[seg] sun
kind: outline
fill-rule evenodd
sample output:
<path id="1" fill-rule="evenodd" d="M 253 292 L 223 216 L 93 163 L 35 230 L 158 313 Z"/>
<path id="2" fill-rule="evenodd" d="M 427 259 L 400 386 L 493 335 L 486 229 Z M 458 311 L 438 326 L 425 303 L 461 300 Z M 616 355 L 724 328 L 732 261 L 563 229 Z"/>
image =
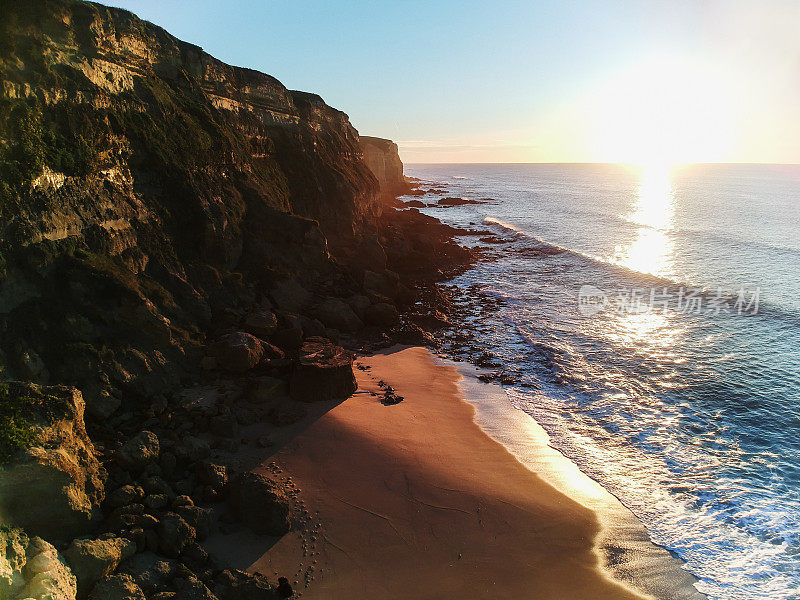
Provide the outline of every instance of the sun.
<path id="1" fill-rule="evenodd" d="M 657 168 L 676 163 L 693 162 L 723 162 L 732 142 L 736 98 L 735 87 L 724 71 L 673 57 L 657 57 L 645 60 L 609 78 L 591 96 L 595 152 L 599 161 L 633 163 Z"/>

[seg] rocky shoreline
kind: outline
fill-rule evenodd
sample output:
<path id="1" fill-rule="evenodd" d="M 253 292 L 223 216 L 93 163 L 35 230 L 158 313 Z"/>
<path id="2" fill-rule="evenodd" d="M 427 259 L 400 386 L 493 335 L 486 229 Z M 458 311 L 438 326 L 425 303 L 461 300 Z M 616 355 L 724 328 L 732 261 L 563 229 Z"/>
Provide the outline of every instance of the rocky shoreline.
<path id="1" fill-rule="evenodd" d="M 302 572 L 265 576 L 229 568 L 208 554 L 204 541 L 216 533 L 242 527 L 266 537 L 319 527 L 293 486 L 276 471 L 253 473 L 252 465 L 273 453 L 291 425 L 355 392 L 354 355 L 398 343 L 431 344 L 453 315 L 452 291 L 438 284 L 468 268 L 482 253 L 459 245 L 454 238 L 490 232 L 456 230 L 396 200 L 397 193 L 425 193 L 403 177 L 396 146 L 387 140 L 360 139 L 344 115 L 313 95 L 289 91 L 267 75 L 228 66 L 127 12 L 88 3 L 52 0 L 14 8 L 3 29 L 0 168 L 0 259 L 0 377 L 0 598 L 212 600 L 289 597 Z M 402 400 L 387 390 L 386 404 Z"/>

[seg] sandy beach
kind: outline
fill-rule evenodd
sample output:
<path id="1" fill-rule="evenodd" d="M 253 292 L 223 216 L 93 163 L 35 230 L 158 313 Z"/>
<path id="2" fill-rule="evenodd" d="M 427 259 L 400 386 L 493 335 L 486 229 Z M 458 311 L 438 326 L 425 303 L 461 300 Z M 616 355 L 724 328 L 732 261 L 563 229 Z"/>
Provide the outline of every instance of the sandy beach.
<path id="1" fill-rule="evenodd" d="M 318 523 L 308 531 L 286 535 L 254 560 L 248 569 L 269 575 L 294 571 L 298 561 L 305 563 L 297 588 L 305 598 L 473 598 L 614 599 L 645 597 L 612 580 L 601 570 L 594 542 L 601 528 L 594 513 L 554 488 L 524 466 L 501 445 L 486 435 L 474 422 L 475 409 L 461 397 L 457 383 L 461 377 L 456 368 L 436 363 L 427 349 L 415 347 L 395 350 L 358 360 L 364 369 L 357 370 L 359 393 L 325 413 L 285 445 L 273 459 L 300 490 L 300 495 Z M 406 399 L 395 406 L 384 406 L 377 395 L 381 380 Z"/>

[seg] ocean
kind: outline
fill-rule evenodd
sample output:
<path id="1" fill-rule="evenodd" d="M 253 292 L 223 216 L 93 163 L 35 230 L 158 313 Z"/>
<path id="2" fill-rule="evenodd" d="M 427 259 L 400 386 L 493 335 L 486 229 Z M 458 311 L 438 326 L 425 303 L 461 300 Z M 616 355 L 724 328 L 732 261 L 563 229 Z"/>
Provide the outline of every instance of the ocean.
<path id="1" fill-rule="evenodd" d="M 500 244 L 465 236 L 464 243 L 486 246 L 493 259 L 480 263 L 450 283 L 498 299 L 499 310 L 478 312 L 467 326 L 479 333 L 478 351 L 487 353 L 507 377 L 506 392 L 513 405 L 531 415 L 549 434 L 550 444 L 619 499 L 645 525 L 652 540 L 680 557 L 699 580 L 696 587 L 713 599 L 800 599 L 800 165 L 701 165 L 640 167 L 594 164 L 515 164 L 511 165 L 406 165 L 405 174 L 422 180 L 422 187 L 444 187 L 448 195 L 486 203 L 419 209 L 452 225 L 493 229 L 502 239 Z M 413 199 L 433 204 L 442 196 L 431 193 Z"/>

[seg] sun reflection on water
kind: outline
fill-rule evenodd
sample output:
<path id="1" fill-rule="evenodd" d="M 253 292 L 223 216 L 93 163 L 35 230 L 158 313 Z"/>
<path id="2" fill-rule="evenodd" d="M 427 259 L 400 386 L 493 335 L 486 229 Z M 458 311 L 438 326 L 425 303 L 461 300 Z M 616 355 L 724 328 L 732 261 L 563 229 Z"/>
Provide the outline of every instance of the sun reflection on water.
<path id="1" fill-rule="evenodd" d="M 616 247 L 613 262 L 644 273 L 661 276 L 671 274 L 674 245 L 669 233 L 673 227 L 675 203 L 670 174 L 670 167 L 666 165 L 642 167 L 638 191 L 630 213 L 624 218 L 639 226 L 634 241 Z"/>

